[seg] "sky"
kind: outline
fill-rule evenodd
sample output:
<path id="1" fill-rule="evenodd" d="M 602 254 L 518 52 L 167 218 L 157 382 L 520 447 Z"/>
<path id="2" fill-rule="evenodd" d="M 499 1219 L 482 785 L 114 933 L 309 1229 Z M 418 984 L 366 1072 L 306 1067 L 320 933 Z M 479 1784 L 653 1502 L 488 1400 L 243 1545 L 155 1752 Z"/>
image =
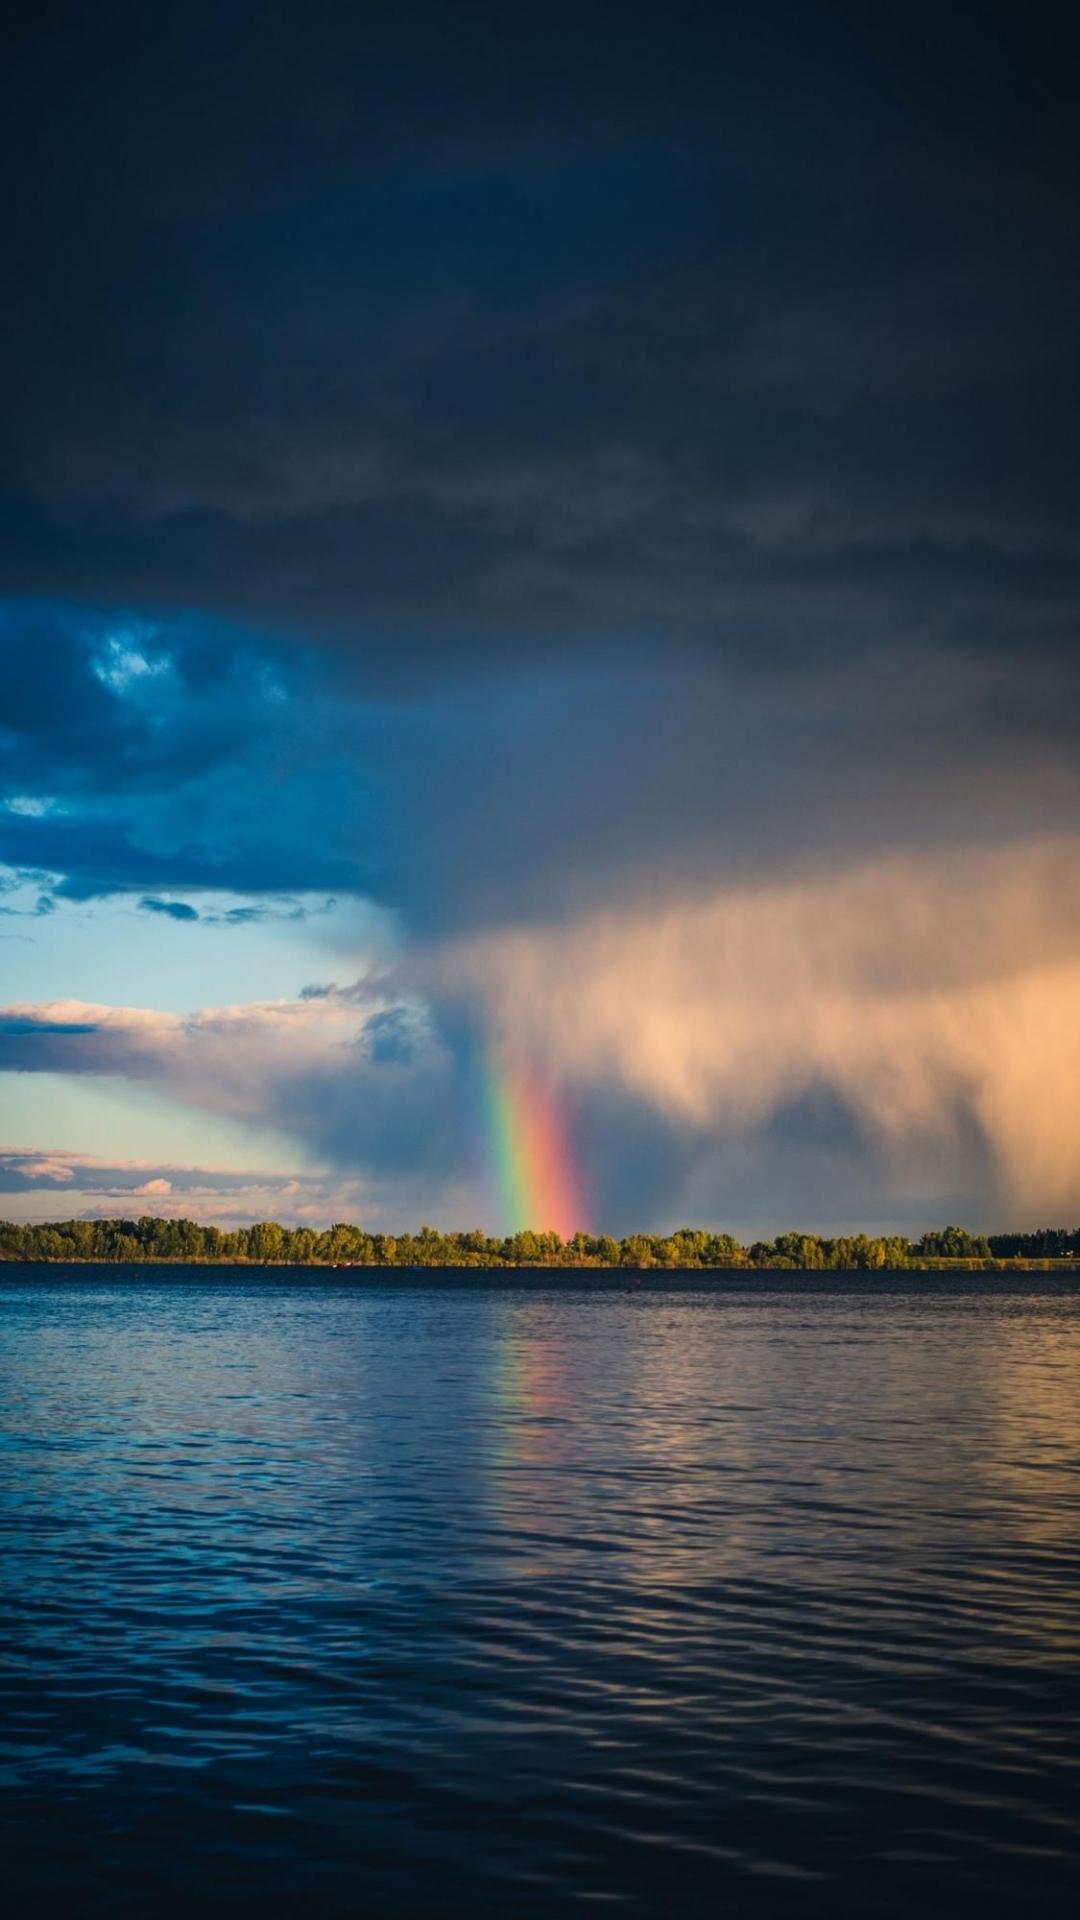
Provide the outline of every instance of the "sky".
<path id="1" fill-rule="evenodd" d="M 498 1177 L 517 1086 L 530 1085 L 575 1192 L 575 1225 L 618 1233 L 699 1223 L 739 1231 L 1071 1224 L 1080 1216 L 1080 488 L 1080 168 L 1066 8 L 1039 4 L 597 7 L 213 5 L 75 8 L 42 4 L 11 28 L 3 91 L 6 424 L 0 508 L 0 1212 L 21 1220 L 135 1212 L 505 1229 L 519 1224 Z"/>

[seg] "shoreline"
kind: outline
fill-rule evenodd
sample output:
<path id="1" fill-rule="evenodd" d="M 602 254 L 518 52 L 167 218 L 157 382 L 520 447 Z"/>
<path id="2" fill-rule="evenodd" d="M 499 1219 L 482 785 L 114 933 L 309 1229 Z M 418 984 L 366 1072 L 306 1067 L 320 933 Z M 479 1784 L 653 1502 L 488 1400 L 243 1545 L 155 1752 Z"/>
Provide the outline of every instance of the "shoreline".
<path id="1" fill-rule="evenodd" d="M 368 1262 L 266 1261 L 240 1257 L 181 1257 L 93 1258 L 61 1255 L 31 1256 L 0 1254 L 0 1277 L 6 1267 L 81 1268 L 121 1272 L 147 1269 L 211 1271 L 222 1270 L 330 1275 L 346 1273 L 404 1275 L 462 1273 L 544 1275 L 569 1274 L 654 1279 L 670 1276 L 727 1279 L 789 1274 L 811 1279 L 856 1278 L 868 1283 L 875 1279 L 938 1274 L 1080 1274 L 1080 1259 L 1071 1257 L 1045 1258 L 934 1259 L 882 1267 L 815 1267 L 769 1262 L 728 1265 L 630 1265 L 577 1261 L 444 1261 L 425 1263 Z"/>
<path id="2" fill-rule="evenodd" d="M 42 1264 L 224 1266 L 366 1272 L 414 1270 L 593 1272 L 881 1272 L 1060 1271 L 1080 1268 L 1080 1228 L 1044 1227 L 1025 1232 L 974 1233 L 957 1225 L 928 1229 L 919 1236 L 860 1232 L 831 1235 L 792 1230 L 743 1242 L 730 1232 L 687 1226 L 665 1233 L 611 1234 L 525 1229 L 494 1236 L 479 1228 L 442 1231 L 426 1224 L 415 1232 L 385 1233 L 342 1221 L 326 1228 L 288 1227 L 267 1219 L 231 1229 L 182 1217 L 141 1216 L 20 1223 L 0 1220 L 0 1261 Z"/>

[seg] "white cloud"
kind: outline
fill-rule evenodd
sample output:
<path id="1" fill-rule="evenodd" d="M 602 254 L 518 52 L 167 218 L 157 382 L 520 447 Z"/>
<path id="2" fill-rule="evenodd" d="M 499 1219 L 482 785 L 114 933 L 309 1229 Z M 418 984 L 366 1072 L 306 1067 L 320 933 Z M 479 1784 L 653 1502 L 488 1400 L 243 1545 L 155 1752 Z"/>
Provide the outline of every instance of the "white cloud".
<path id="1" fill-rule="evenodd" d="M 157 679 L 169 671 L 172 663 L 167 656 L 151 656 L 146 650 L 147 644 L 153 641 L 154 629 L 141 627 L 112 634 L 92 666 L 98 680 L 117 694 L 124 694 L 140 683 Z"/>
<path id="2" fill-rule="evenodd" d="M 40 818 L 45 816 L 55 807 L 55 799 L 51 796 L 16 795 L 8 798 L 4 803 L 8 811 L 18 816 L 32 818 Z"/>

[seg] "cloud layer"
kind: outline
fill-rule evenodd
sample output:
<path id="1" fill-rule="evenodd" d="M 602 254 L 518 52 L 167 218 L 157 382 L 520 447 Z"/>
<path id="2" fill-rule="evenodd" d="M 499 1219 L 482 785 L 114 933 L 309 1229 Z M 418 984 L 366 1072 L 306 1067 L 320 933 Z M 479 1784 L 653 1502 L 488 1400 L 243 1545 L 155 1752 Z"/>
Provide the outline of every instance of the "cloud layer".
<path id="1" fill-rule="evenodd" d="M 917 1222 L 946 1211 L 985 1223 L 1076 1205 L 1076 878 L 1080 842 L 1078 126 L 1062 14 L 909 7 L 670 6 L 662 17 L 577 6 L 519 10 L 495 35 L 485 7 L 328 14 L 283 0 L 253 29 L 245 11 L 193 2 L 172 19 L 118 5 L 63 25 L 27 15 L 7 51 L 0 143 L 34 190 L 9 197 L 1 335 L 11 406 L 0 520 L 0 986 L 3 1070 L 140 1089 L 289 1138 L 301 1177 L 361 1180 L 365 1203 L 402 1217 L 491 1218 L 470 1088 L 503 1052 L 536 1055 L 557 1078 L 600 1224 Z"/>
<path id="2" fill-rule="evenodd" d="M 654 656 L 658 643 L 767 658 L 912 637 L 1003 647 L 1067 635 L 1080 578 L 1072 477 L 1076 390 L 1075 118 L 1065 45 L 1005 4 L 968 16 L 909 6 L 905 26 L 840 0 L 810 15 L 777 0 L 746 14 L 684 5 L 612 32 L 606 8 L 524 10 L 496 37 L 483 10 L 410 7 L 401 19 L 319 22 L 289 3 L 252 34 L 193 4 L 181 30 L 131 31 L 124 11 L 19 37 L 0 129 L 19 167 L 45 124 L 64 130 L 9 217 L 5 357 L 12 399 L 11 490 L 0 512 L 0 582 L 14 593 L 158 610 L 192 609 L 341 649 L 360 685 L 405 689 L 497 666 Z"/>
<path id="3" fill-rule="evenodd" d="M 373 1202 L 360 1181 L 307 1175 L 287 1177 L 253 1169 L 212 1168 L 137 1160 L 118 1160 L 55 1148 L 45 1149 L 0 1149 L 0 1200 L 5 1216 L 25 1221 L 122 1216 L 193 1217 L 227 1226 L 246 1223 L 259 1216 L 286 1223 L 319 1225 L 372 1210 Z"/>
<path id="4" fill-rule="evenodd" d="M 1080 1178 L 1080 1140 L 1075 1129 L 1080 1046 L 1080 840 L 1070 838 L 997 850 L 895 856 L 841 872 L 798 877 L 585 917 L 565 928 L 501 932 L 445 953 L 440 978 L 471 1000 L 503 1047 L 528 1049 L 584 1093 L 596 1084 L 616 1086 L 696 1136 L 701 1157 L 715 1156 L 723 1180 L 723 1144 L 758 1141 L 757 1187 L 769 1190 L 769 1128 L 785 1115 L 789 1139 L 801 1111 L 808 1141 L 821 1134 L 822 1090 L 852 1118 L 852 1166 L 829 1169 L 836 1190 L 849 1192 L 864 1162 L 910 1193 L 961 1190 L 1025 1216 L 1074 1206 Z"/>
<path id="5" fill-rule="evenodd" d="M 375 983 L 309 989 L 293 1001 L 204 1010 L 193 1016 L 69 1003 L 0 1008 L 0 1065 L 18 1070 L 103 1075 L 162 1084 L 180 1101 L 243 1121 L 279 1124 L 303 1153 L 380 1191 L 391 1208 L 467 1207 L 462 1217 L 491 1219 L 468 1081 L 476 1055 L 539 1061 L 561 1091 L 598 1216 L 624 1227 L 689 1209 L 713 1222 L 801 1217 L 815 1224 L 880 1212 L 931 1219 L 960 1195 L 975 1218 L 1027 1222 L 1068 1210 L 1080 1180 L 1080 1147 L 1074 1123 L 1080 1056 L 1080 842 L 1057 837 L 997 850 L 935 852 L 584 915 L 554 927 L 520 926 L 409 953 Z M 662 1176 L 663 1194 L 643 1190 L 637 1164 L 645 1154 Z"/>

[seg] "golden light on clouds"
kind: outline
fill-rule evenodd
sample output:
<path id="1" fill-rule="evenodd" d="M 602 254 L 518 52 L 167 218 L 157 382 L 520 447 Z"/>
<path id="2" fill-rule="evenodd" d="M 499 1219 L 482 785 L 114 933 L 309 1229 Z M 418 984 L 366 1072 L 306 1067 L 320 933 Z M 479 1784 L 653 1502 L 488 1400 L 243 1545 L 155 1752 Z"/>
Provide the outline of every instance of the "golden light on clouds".
<path id="1" fill-rule="evenodd" d="M 1003 1201 L 1022 1207 L 1069 1207 L 1080 1187 L 1080 846 L 1060 836 L 999 849 L 903 854 L 839 872 L 820 872 L 580 918 L 559 928 L 507 930 L 449 948 L 437 957 L 438 984 L 475 1002 L 497 1031 L 523 1039 L 570 1082 L 611 1081 L 687 1124 L 736 1130 L 760 1125 L 778 1107 L 823 1081 L 834 1087 L 900 1170 L 908 1156 L 947 1150 L 959 1126 L 976 1121 L 997 1164 Z"/>

